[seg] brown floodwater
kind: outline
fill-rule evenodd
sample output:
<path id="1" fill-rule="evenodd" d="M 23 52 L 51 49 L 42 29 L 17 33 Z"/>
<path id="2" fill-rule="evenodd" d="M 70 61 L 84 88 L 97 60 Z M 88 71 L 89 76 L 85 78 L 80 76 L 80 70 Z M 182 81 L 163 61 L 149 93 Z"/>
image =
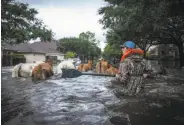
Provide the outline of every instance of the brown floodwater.
<path id="1" fill-rule="evenodd" d="M 31 79 L 19 78 L 20 79 L 11 78 L 11 70 L 9 69 L 2 68 L 2 74 L 1 91 L 2 95 L 1 99 L 2 123 L 4 125 L 131 125 L 184 125 L 184 119 L 184 71 L 177 69 L 169 69 L 169 76 L 159 76 L 154 79 L 145 79 L 145 91 L 136 96 L 126 96 L 119 92 L 120 85 L 112 85 L 109 81 L 113 78 L 96 76 L 81 76 L 77 78 L 63 79 L 52 79 L 38 83 L 33 83 Z M 156 67 L 157 63 L 153 62 L 153 66 Z"/>

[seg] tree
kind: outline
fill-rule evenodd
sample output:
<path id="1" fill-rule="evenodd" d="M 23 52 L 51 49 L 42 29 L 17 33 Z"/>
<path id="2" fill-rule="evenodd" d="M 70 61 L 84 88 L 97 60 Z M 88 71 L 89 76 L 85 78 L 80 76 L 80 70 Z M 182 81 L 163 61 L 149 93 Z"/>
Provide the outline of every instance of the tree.
<path id="1" fill-rule="evenodd" d="M 95 43 L 96 42 L 95 33 L 93 33 L 89 31 L 87 31 L 86 34 L 88 37 L 88 41 Z"/>
<path id="2" fill-rule="evenodd" d="M 1 13 L 1 24 L 2 28 L 1 30 L 2 32 L 1 37 L 2 43 L 20 43 L 28 41 L 32 39 L 36 39 L 40 37 L 41 41 L 47 41 L 45 40 L 51 41 L 53 36 L 53 34 L 51 30 L 48 30 L 41 20 L 39 20 L 35 17 L 38 12 L 33 8 L 29 8 L 28 4 L 26 4 L 14 1 L 15 0 L 2 0 L 1 7 L 2 8 Z"/>
<path id="3" fill-rule="evenodd" d="M 86 40 L 93 43 L 98 44 L 101 42 L 97 40 L 96 41 L 95 35 L 96 34 L 89 31 L 85 32 L 87 33 L 83 32 L 79 34 L 79 39 L 84 40 Z"/>
<path id="4" fill-rule="evenodd" d="M 61 52 L 65 53 L 69 51 L 72 51 L 78 53 L 80 50 L 80 40 L 78 38 L 72 37 L 68 37 L 70 38 L 63 38 L 58 40 L 58 47 L 59 47 Z"/>
<path id="5" fill-rule="evenodd" d="M 84 40 L 88 40 L 89 38 L 89 36 L 85 33 L 83 32 L 79 34 L 79 39 Z"/>
<path id="6" fill-rule="evenodd" d="M 115 45 L 113 45 L 107 44 L 105 48 L 104 47 L 103 57 L 108 60 L 110 60 L 115 57 L 120 57 L 121 55 L 121 49 Z M 118 48 L 118 49 L 117 50 L 117 48 Z"/>
<path id="7" fill-rule="evenodd" d="M 180 61 L 180 66 L 182 67 L 184 64 L 184 47 L 183 49 L 184 45 L 184 16 L 178 16 L 180 17 L 176 17 L 170 18 L 168 19 L 166 23 L 165 21 L 165 25 L 160 28 L 160 33 L 155 36 L 154 36 L 157 42 L 156 44 L 173 44 L 177 46 L 179 51 Z"/>
<path id="8" fill-rule="evenodd" d="M 108 4 L 106 6 L 99 9 L 99 14 L 103 15 L 103 18 L 99 22 L 104 25 L 104 28 L 108 29 L 111 35 L 106 36 L 114 40 L 109 40 L 110 44 L 118 44 L 111 41 L 115 41 L 118 37 L 122 41 L 131 40 L 135 41 L 138 46 L 144 50 L 148 50 L 149 46 L 153 44 L 173 44 L 177 45 L 180 53 L 180 57 L 181 67 L 184 62 L 183 45 L 184 41 L 183 38 L 184 38 L 183 34 L 184 28 L 183 24 L 184 20 L 183 18 L 184 12 L 184 0 L 129 0 L 105 0 Z"/>
<path id="9" fill-rule="evenodd" d="M 95 35 L 96 34 L 89 31 L 85 32 L 87 33 L 82 32 L 81 34 L 80 32 L 79 39 L 80 39 L 82 43 L 81 50 L 84 52 L 80 53 L 84 56 L 86 52 L 88 54 L 86 55 L 93 58 L 94 57 L 98 57 L 99 55 L 100 53 L 101 55 L 101 50 L 98 46 L 98 43 L 99 45 L 100 41 L 96 40 Z"/>
<path id="10" fill-rule="evenodd" d="M 67 51 L 69 52 L 66 52 L 65 58 L 72 58 L 76 56 L 76 53 L 71 51 Z"/>
<path id="11" fill-rule="evenodd" d="M 121 38 L 112 30 L 108 30 L 110 31 L 107 31 L 106 38 L 107 42 L 106 42 L 107 44 L 104 49 L 104 51 L 102 55 L 103 55 L 103 57 L 109 60 L 111 60 L 111 58 L 118 57 L 122 54 L 121 53 L 120 45 L 122 42 Z"/>
<path id="12" fill-rule="evenodd" d="M 162 17 L 155 15 L 155 18 L 157 18 L 157 24 L 160 24 L 159 27 L 155 28 L 157 30 L 151 34 L 150 35 L 150 39 L 155 39 L 153 40 L 157 42 L 154 44 L 173 44 L 177 46 L 179 51 L 180 61 L 180 66 L 181 68 L 184 64 L 184 48 L 183 50 L 184 44 L 184 7 L 184 0 L 174 0 L 176 1 L 168 0 L 170 1 L 165 1 L 165 4 L 163 4 L 164 8 L 164 10 L 162 10 L 165 14 L 167 16 Z"/>
<path id="13" fill-rule="evenodd" d="M 58 45 L 59 50 L 60 50 L 65 53 L 69 51 L 75 52 L 77 55 L 82 57 L 84 61 L 84 58 L 93 59 L 95 57 L 99 57 L 101 53 L 101 49 L 97 46 L 96 42 L 94 42 L 95 38 L 95 34 L 88 31 L 87 34 L 83 32 L 79 35 L 79 38 L 73 37 L 67 38 L 63 38 L 59 40 Z"/>

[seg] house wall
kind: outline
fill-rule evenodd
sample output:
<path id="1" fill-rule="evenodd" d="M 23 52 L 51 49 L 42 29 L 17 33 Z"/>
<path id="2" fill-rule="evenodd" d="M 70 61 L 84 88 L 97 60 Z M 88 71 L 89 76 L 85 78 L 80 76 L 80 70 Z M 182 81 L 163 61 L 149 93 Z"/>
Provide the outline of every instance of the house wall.
<path id="1" fill-rule="evenodd" d="M 30 54 L 24 54 L 24 55 L 26 59 L 26 63 L 33 63 L 34 60 L 35 62 L 38 61 L 45 61 L 46 57 L 45 54 L 41 54 L 35 53 L 36 54 L 32 53 L 28 53 Z"/>
<path id="2" fill-rule="evenodd" d="M 151 54 L 149 55 L 153 55 L 161 57 L 169 57 L 177 59 L 179 56 L 178 48 L 174 45 L 172 44 L 166 44 L 168 45 L 160 44 L 162 45 L 158 45 L 150 47 L 149 51 L 147 51 Z"/>
<path id="3" fill-rule="evenodd" d="M 64 54 L 58 53 L 47 53 L 46 56 L 57 56 L 57 60 L 63 60 L 64 58 Z"/>
<path id="4" fill-rule="evenodd" d="M 151 55 L 153 55 L 158 56 L 159 54 L 158 49 L 158 45 L 153 45 L 148 49 L 148 53 Z"/>
<path id="5" fill-rule="evenodd" d="M 64 59 L 64 55 L 60 56 L 62 55 L 59 55 L 57 56 L 58 60 L 63 60 Z"/>
<path id="6" fill-rule="evenodd" d="M 160 45 L 159 48 L 159 52 L 161 56 L 171 56 L 175 58 L 178 58 L 179 54 L 178 49 L 175 45 L 171 44 L 166 44 L 168 45 Z M 163 51 L 164 53 L 165 54 L 162 53 Z"/>

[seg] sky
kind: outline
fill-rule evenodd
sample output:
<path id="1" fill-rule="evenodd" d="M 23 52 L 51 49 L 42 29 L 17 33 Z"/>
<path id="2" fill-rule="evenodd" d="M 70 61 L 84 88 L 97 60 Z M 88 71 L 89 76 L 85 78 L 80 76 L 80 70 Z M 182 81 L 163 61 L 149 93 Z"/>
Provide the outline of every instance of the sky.
<path id="1" fill-rule="evenodd" d="M 55 34 L 54 38 L 57 39 L 65 37 L 78 37 L 81 32 L 83 32 L 90 31 L 95 33 L 96 39 L 100 41 L 100 45 L 98 46 L 102 49 L 102 51 L 105 46 L 105 35 L 104 37 L 105 30 L 102 29 L 103 25 L 98 23 L 100 18 L 101 20 L 102 16 L 103 15 L 98 15 L 98 10 L 99 8 L 104 6 L 105 4 L 103 0 L 17 0 L 24 3 L 27 3 L 32 7 L 38 10 L 39 14 L 38 13 L 37 18 L 43 20 L 44 24 L 48 26 Z"/>

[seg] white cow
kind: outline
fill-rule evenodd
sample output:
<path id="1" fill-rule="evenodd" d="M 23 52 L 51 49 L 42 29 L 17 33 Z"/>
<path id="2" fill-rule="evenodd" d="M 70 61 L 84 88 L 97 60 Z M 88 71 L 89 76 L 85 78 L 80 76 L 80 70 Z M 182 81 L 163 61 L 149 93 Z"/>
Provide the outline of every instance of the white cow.
<path id="1" fill-rule="evenodd" d="M 56 72 L 58 74 L 62 74 L 62 69 L 75 69 L 74 62 L 76 61 L 70 60 L 66 60 L 62 61 L 57 67 Z"/>
<path id="2" fill-rule="evenodd" d="M 42 63 L 43 63 L 43 61 L 39 61 L 35 63 L 21 63 L 15 66 L 12 71 L 12 77 L 14 77 L 18 78 L 19 76 L 24 77 L 30 77 L 32 73 L 32 69 L 36 66 Z"/>

